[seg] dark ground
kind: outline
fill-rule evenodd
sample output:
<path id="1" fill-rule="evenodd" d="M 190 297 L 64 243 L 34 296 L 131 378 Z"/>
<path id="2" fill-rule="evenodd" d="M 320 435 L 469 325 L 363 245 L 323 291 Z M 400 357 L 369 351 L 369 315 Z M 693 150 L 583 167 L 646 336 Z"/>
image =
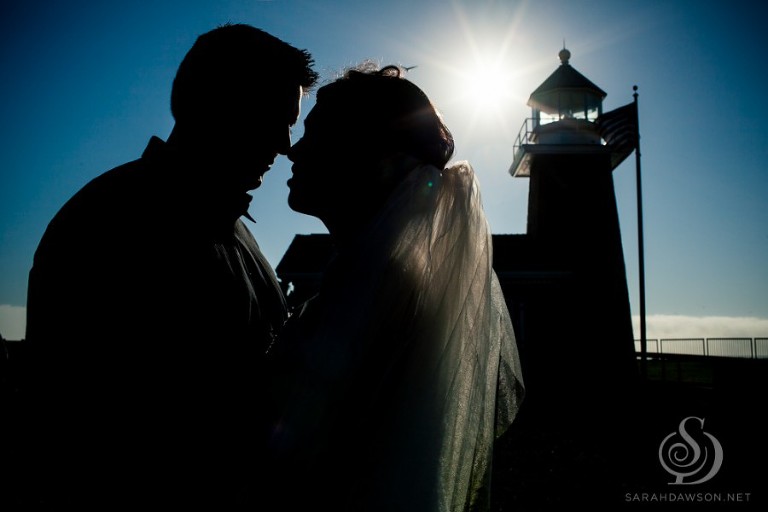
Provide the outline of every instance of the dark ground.
<path id="1" fill-rule="evenodd" d="M 650 379 L 626 395 L 625 399 L 605 404 L 598 410 L 588 410 L 579 402 L 555 405 L 545 400 L 526 400 L 514 424 L 496 445 L 492 489 L 492 512 L 568 510 L 606 511 L 768 510 L 768 420 L 765 415 L 768 386 L 768 360 L 707 359 L 683 358 L 649 368 Z M 681 420 L 689 416 L 705 418 L 704 431 L 718 438 L 723 450 L 723 463 L 718 473 L 710 480 L 702 484 L 681 486 L 669 485 L 674 478 L 661 467 L 658 448 L 664 438 L 677 430 Z M 6 364 L 0 371 L 3 378 L 1 402 L 7 406 L 12 394 L 8 379 L 13 376 Z M 689 503 L 670 500 L 685 492 L 700 501 Z M 0 512 L 10 496 L 4 486 L 0 498 Z M 3 430 L 3 455 L 13 441 Z M 3 415 L 2 422 L 7 427 L 11 418 Z M 717 503 L 706 501 L 718 497 L 724 501 Z"/>
<path id="2" fill-rule="evenodd" d="M 638 386 L 622 410 L 622 404 L 605 407 L 605 411 L 580 414 L 578 404 L 564 415 L 545 407 L 526 409 L 524 405 L 515 423 L 499 441 L 495 452 L 492 511 L 591 510 L 676 510 L 768 510 L 768 421 L 765 417 L 766 392 L 768 388 L 768 360 L 726 360 L 680 368 L 679 364 L 666 368 L 667 382 L 656 380 Z M 665 436 L 677 431 L 681 420 L 689 416 L 704 418 L 704 429 L 721 443 L 723 455 L 722 466 L 711 480 L 695 485 L 669 485 L 675 479 L 660 465 L 659 448 Z M 681 492 L 693 497 L 693 502 L 680 502 Z M 657 366 L 649 371 L 649 375 L 660 376 Z"/>

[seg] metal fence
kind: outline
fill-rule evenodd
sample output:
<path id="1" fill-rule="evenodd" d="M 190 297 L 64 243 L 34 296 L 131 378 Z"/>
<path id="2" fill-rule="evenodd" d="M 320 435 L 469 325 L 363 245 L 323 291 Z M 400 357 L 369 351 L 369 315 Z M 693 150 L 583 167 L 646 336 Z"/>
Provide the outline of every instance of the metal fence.
<path id="1" fill-rule="evenodd" d="M 722 338 L 685 338 L 663 339 L 646 339 L 646 346 L 647 354 L 678 354 L 708 356 L 746 358 L 768 358 L 768 338 L 763 337 L 753 338 Z M 635 340 L 635 349 L 637 353 L 641 353 L 641 340 Z"/>

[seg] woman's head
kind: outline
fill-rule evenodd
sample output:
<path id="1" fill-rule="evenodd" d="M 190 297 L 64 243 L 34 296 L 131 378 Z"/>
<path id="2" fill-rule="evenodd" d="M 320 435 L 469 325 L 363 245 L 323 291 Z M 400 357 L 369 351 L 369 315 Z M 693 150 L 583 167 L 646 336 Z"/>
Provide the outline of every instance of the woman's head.
<path id="1" fill-rule="evenodd" d="M 294 210 L 316 216 L 324 221 L 345 206 L 354 207 L 357 201 L 371 210 L 379 206 L 401 178 L 401 167 L 394 163 L 404 159 L 443 168 L 452 157 L 454 149 L 453 137 L 438 112 L 423 91 L 404 77 L 401 68 L 394 66 L 379 68 L 368 64 L 345 71 L 344 75 L 318 90 L 316 104 L 306 118 L 304 135 L 287 154 L 294 163 L 289 203 Z M 352 191 L 356 198 L 340 192 L 347 190 Z"/>
<path id="2" fill-rule="evenodd" d="M 425 93 L 413 83 L 403 77 L 403 70 L 396 66 L 387 66 L 380 69 L 369 63 L 346 71 L 342 77 L 320 89 L 317 94 L 317 103 L 331 104 L 337 118 L 350 128 L 350 142 L 357 142 L 360 146 L 384 156 L 399 153 L 405 154 L 442 169 L 453 155 L 454 145 L 452 136 L 439 114 Z"/>

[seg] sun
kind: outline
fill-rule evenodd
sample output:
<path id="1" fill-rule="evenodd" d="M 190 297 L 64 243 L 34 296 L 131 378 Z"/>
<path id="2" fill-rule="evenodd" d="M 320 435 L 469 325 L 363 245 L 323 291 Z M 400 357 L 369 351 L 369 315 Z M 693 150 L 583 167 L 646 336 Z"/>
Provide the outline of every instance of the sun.
<path id="1" fill-rule="evenodd" d="M 522 7 L 510 12 L 505 12 L 503 20 L 489 19 L 465 10 L 460 2 L 452 2 L 454 8 L 453 16 L 448 19 L 454 29 L 434 35 L 429 46 L 419 50 L 424 53 L 419 56 L 425 64 L 436 71 L 426 83 L 433 92 L 442 112 L 448 117 L 464 138 L 475 137 L 484 139 L 501 138 L 513 139 L 520 125 L 512 127 L 510 123 L 517 124 L 517 119 L 525 115 L 525 107 L 528 97 L 521 90 L 530 71 L 521 49 L 529 47 L 525 27 L 521 27 Z M 481 23 L 475 22 L 478 15 Z"/>
<path id="2" fill-rule="evenodd" d="M 494 62 L 483 60 L 477 60 L 474 65 L 469 66 L 463 77 L 460 92 L 466 102 L 477 110 L 488 112 L 504 108 L 512 98 L 513 79 L 511 71 L 499 61 Z"/>

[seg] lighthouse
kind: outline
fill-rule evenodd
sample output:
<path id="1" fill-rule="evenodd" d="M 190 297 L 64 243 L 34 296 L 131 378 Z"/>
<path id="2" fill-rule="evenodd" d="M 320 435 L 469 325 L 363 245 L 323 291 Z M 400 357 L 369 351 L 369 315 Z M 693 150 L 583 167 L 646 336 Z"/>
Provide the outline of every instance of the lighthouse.
<path id="1" fill-rule="evenodd" d="M 587 410 L 601 412 L 626 399 L 625 392 L 636 378 L 637 368 L 621 233 L 612 173 L 627 154 L 626 149 L 605 142 L 602 123 L 605 92 L 571 65 L 571 52 L 564 48 L 559 53 L 560 64 L 529 96 L 530 117 L 525 119 L 514 145 L 513 161 L 508 171 L 514 179 L 529 179 L 527 230 L 524 236 L 496 236 L 494 263 L 514 313 L 531 407 L 576 412 Z"/>

